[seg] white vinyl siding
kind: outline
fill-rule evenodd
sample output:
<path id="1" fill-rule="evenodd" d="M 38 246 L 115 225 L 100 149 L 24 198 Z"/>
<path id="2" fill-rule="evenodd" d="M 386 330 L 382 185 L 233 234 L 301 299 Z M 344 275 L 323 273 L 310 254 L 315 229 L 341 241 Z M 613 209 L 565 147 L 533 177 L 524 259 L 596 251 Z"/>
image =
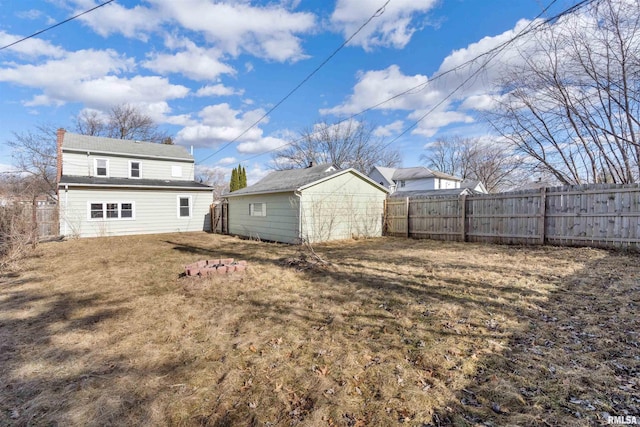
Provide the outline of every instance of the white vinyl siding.
<path id="1" fill-rule="evenodd" d="M 194 165 L 193 161 L 186 161 L 182 162 L 175 160 L 138 159 L 130 157 L 124 157 L 100 155 L 88 155 L 85 153 L 63 152 L 63 175 L 78 176 L 96 176 L 94 161 L 98 158 L 108 160 L 109 177 L 116 178 L 130 178 L 131 167 L 130 161 L 140 161 L 141 165 L 141 174 L 143 179 L 161 179 L 165 180 L 169 179 L 190 181 L 194 181 Z M 179 166 L 182 172 L 181 177 L 172 177 L 172 166 Z"/>
<path id="2" fill-rule="evenodd" d="M 213 200 L 211 191 L 146 190 L 95 188 L 90 189 L 70 186 L 68 192 L 60 189 L 60 233 L 67 236 L 88 237 L 143 234 L 211 230 L 210 207 Z M 119 219 L 106 218 L 106 206 L 102 210 L 104 218 L 89 219 L 92 203 L 118 203 Z M 191 216 L 181 218 L 176 215 L 177 196 L 189 196 Z M 127 205 L 130 201 L 132 205 L 130 210 Z M 126 217 L 131 213 L 131 218 Z"/>
<path id="3" fill-rule="evenodd" d="M 302 208 L 301 229 L 303 238 L 310 243 L 358 237 L 380 237 L 382 233 L 382 225 L 386 193 L 355 174 L 346 173 L 303 190 L 301 200 Z"/>
<path id="4" fill-rule="evenodd" d="M 229 210 L 228 217 L 229 233 L 264 240 L 291 243 L 299 243 L 298 198 L 292 193 L 269 194 L 256 196 L 241 196 L 229 198 Z M 250 216 L 250 204 L 262 203 L 268 207 L 268 216 Z"/>
<path id="5" fill-rule="evenodd" d="M 171 168 L 171 177 L 174 178 L 178 178 L 182 177 L 182 167 L 177 165 L 173 165 Z"/>

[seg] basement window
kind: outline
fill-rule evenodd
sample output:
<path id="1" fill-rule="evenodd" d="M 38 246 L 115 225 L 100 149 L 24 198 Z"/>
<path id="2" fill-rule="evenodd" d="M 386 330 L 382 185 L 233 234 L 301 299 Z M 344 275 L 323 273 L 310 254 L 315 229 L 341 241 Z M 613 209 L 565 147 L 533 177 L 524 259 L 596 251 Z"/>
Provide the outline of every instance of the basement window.
<path id="1" fill-rule="evenodd" d="M 250 203 L 249 206 L 249 215 L 252 216 L 266 216 L 266 203 Z"/>

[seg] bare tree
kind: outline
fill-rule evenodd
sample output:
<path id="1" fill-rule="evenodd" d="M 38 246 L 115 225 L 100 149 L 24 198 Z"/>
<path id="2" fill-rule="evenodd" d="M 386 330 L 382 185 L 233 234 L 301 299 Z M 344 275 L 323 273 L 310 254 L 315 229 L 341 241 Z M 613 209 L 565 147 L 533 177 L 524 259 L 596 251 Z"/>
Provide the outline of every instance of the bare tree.
<path id="1" fill-rule="evenodd" d="M 76 121 L 76 130 L 78 133 L 95 136 L 101 136 L 119 139 L 123 139 L 145 141 L 168 144 L 173 144 L 172 139 L 164 132 L 160 130 L 158 126 L 151 117 L 141 112 L 139 108 L 130 104 L 121 104 L 111 108 L 106 117 L 101 117 L 99 113 L 95 111 L 83 111 L 78 117 Z"/>
<path id="2" fill-rule="evenodd" d="M 16 170 L 23 178 L 20 180 L 27 184 L 30 194 L 36 194 L 44 192 L 55 196 L 57 187 L 56 178 L 57 150 L 56 143 L 56 127 L 52 125 L 39 125 L 34 130 L 21 133 L 14 133 L 13 139 L 7 141 L 7 145 L 12 149 L 13 164 Z"/>
<path id="3" fill-rule="evenodd" d="M 214 199 L 220 199 L 224 191 L 229 189 L 229 180 L 225 177 L 225 173 L 222 169 L 218 168 L 207 168 L 198 172 L 196 178 L 198 181 L 210 186 L 213 187 L 213 191 Z"/>
<path id="4" fill-rule="evenodd" d="M 340 168 L 352 168 L 367 174 L 373 166 L 385 166 L 392 167 L 400 164 L 400 155 L 396 150 L 388 149 L 382 140 L 374 138 L 373 132 L 374 128 L 366 123 L 351 120 L 337 124 L 317 123 L 313 127 L 302 131 L 299 138 L 293 141 L 285 148 L 275 153 L 273 158 L 276 169 L 286 169 L 306 167 L 312 162 L 316 164 L 331 163 Z"/>
<path id="5" fill-rule="evenodd" d="M 463 138 L 459 136 L 445 136 L 438 139 L 430 145 L 420 158 L 429 168 L 465 179 L 478 180 L 482 182 L 490 193 L 504 191 L 516 187 L 523 178 L 521 173 L 523 164 L 521 158 L 513 153 L 512 148 L 505 144 L 495 141 L 488 141 L 481 138 Z"/>
<path id="6" fill-rule="evenodd" d="M 528 49 L 520 54 L 521 65 L 513 68 L 503 79 L 504 90 L 497 99 L 499 107 L 488 116 L 491 123 L 518 151 L 533 160 L 532 166 L 537 170 L 551 174 L 564 185 L 597 182 L 630 183 L 640 180 L 640 52 L 640 0 L 601 0 L 590 4 L 582 15 L 569 15 L 535 37 L 535 52 Z"/>

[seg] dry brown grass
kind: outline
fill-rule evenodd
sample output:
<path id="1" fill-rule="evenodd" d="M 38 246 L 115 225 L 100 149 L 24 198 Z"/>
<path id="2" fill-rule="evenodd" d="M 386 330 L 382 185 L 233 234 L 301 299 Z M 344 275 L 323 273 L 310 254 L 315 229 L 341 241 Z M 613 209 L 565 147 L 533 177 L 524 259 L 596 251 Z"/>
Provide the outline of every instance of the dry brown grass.
<path id="1" fill-rule="evenodd" d="M 295 247 L 196 233 L 67 241 L 41 245 L 18 273 L 0 278 L 0 425 L 155 425 L 266 426 L 465 425 L 598 425 L 606 415 L 640 414 L 638 317 L 640 269 L 636 255 L 578 248 L 529 248 L 390 239 L 342 242 L 315 247 L 318 255 L 331 263 L 300 270 Z M 179 277 L 183 264 L 221 256 L 247 260 L 251 266 L 245 274 L 204 279 Z"/>

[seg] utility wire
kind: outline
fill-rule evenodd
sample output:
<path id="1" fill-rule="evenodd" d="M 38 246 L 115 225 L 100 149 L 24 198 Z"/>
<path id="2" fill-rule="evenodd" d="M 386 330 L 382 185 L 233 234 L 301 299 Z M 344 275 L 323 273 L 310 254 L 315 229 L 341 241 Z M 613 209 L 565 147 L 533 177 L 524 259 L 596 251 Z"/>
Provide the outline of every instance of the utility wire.
<path id="1" fill-rule="evenodd" d="M 95 10 L 115 1 L 116 0 L 109 0 L 102 3 L 92 8 L 81 13 L 71 17 L 63 21 L 57 23 L 49 27 L 32 34 L 28 36 L 13 42 L 7 45 L 0 47 L 0 50 L 3 50 L 34 37 L 59 26 L 78 18 Z"/>
<path id="2" fill-rule="evenodd" d="M 391 101 L 415 91 L 424 89 L 427 85 L 451 73 L 459 70 L 473 63 L 486 56 L 499 53 L 510 44 L 524 36 L 537 30 L 543 26 L 556 21 L 564 16 L 575 12 L 584 7 L 588 4 L 598 0 L 583 0 L 555 15 L 541 22 L 534 26 L 532 26 L 535 21 L 543 16 L 558 0 L 554 0 L 521 31 L 517 35 L 495 47 L 468 60 L 459 65 L 434 76 L 429 80 L 412 87 L 378 103 L 336 122 L 332 125 L 338 125 L 355 118 Z M 486 67 L 487 63 L 495 57 L 495 55 L 485 61 L 482 66 L 460 85 L 457 87 L 433 108 L 420 118 L 413 125 L 406 129 L 391 141 L 384 146 L 386 147 L 396 141 L 410 130 L 415 127 L 439 106 L 451 97 L 482 70 Z M 246 158 L 239 162 L 243 163 L 271 152 L 275 152 L 289 145 L 302 141 L 305 138 L 300 138 L 272 149 Z"/>
<path id="3" fill-rule="evenodd" d="M 380 8 L 376 10 L 374 14 L 369 17 L 357 30 L 336 49 L 296 86 L 291 90 L 279 101 L 270 109 L 243 131 L 233 139 L 225 144 L 213 153 L 198 162 L 201 163 L 217 154 L 233 143 L 237 141 L 262 121 L 282 104 L 324 66 L 341 50 L 349 43 L 374 19 L 380 16 L 384 13 L 386 7 L 390 2 L 392 0 L 388 0 Z"/>

